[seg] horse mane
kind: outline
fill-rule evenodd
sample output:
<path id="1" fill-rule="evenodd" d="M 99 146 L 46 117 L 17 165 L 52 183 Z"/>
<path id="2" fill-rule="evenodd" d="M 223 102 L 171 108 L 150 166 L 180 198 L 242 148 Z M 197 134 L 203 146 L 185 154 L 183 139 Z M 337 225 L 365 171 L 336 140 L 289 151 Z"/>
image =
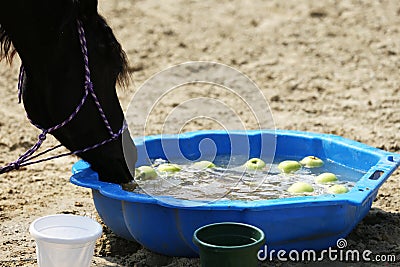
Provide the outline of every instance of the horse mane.
<path id="1" fill-rule="evenodd" d="M 105 19 L 97 13 L 97 1 L 90 0 L 92 1 L 73 0 L 72 2 L 75 7 L 74 14 L 67 16 L 68 20 L 72 19 L 76 20 L 77 18 L 82 19 L 85 26 L 85 22 L 94 16 L 97 24 L 105 34 L 105 38 L 106 44 L 110 50 L 114 54 L 113 56 L 116 64 L 118 64 L 117 83 L 123 88 L 128 86 L 130 79 L 130 74 L 128 68 L 128 60 L 126 54 L 117 40 L 112 30 L 108 25 Z M 10 38 L 0 23 L 0 62 L 4 59 L 11 64 L 14 56 L 17 52 L 14 47 Z M 66 26 L 69 23 L 65 20 L 62 24 L 62 28 Z"/>
<path id="2" fill-rule="evenodd" d="M 119 69 L 117 77 L 117 81 L 119 85 L 123 88 L 127 87 L 129 83 L 131 77 L 128 68 L 128 61 L 127 56 L 123 49 L 121 45 L 117 40 L 112 30 L 109 26 L 104 18 L 98 14 L 97 14 L 96 18 L 97 22 L 105 34 L 105 41 L 109 48 L 116 58 L 114 59 L 118 65 Z"/>
<path id="3" fill-rule="evenodd" d="M 5 30 L 0 23 L 0 62 L 4 59 L 11 64 L 13 58 L 16 53 L 16 51 L 12 44 L 12 42 L 11 40 L 5 31 Z"/>

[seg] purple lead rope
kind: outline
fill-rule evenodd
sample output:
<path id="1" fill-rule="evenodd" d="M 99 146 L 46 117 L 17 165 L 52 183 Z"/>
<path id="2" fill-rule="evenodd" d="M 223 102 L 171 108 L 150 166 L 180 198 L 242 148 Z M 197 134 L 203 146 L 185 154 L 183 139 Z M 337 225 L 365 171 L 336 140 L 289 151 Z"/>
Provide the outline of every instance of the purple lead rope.
<path id="1" fill-rule="evenodd" d="M 18 169 L 22 166 L 25 166 L 53 159 L 69 155 L 83 153 L 99 147 L 116 139 L 120 136 L 127 127 L 126 121 L 117 133 L 113 131 L 109 122 L 93 89 L 93 85 L 91 81 L 86 39 L 84 29 L 81 21 L 77 19 L 77 27 L 79 35 L 80 44 L 84 60 L 85 75 L 84 92 L 84 96 L 76 108 L 70 116 L 62 122 L 50 128 L 46 129 L 34 123 L 28 118 L 33 125 L 42 130 L 42 134 L 39 134 L 37 143 L 35 144 L 23 154 L 15 161 L 8 164 L 0 169 L 0 174 L 3 173 Z M 91 95 L 109 133 L 111 137 L 101 142 L 86 148 L 49 157 L 33 161 L 33 159 L 60 147 L 62 146 L 60 145 L 55 146 L 35 155 L 33 155 L 40 147 L 46 138 L 47 134 L 61 128 L 71 121 L 79 112 L 86 101 L 89 94 Z M 22 92 L 22 85 L 25 71 L 23 66 L 21 65 L 18 83 L 18 101 L 21 102 Z"/>

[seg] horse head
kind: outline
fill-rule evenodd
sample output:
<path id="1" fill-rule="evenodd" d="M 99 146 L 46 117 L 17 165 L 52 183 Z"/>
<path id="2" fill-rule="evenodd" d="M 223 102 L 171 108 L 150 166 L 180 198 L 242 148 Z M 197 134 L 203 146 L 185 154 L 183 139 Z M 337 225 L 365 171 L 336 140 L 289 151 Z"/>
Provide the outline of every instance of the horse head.
<path id="1" fill-rule="evenodd" d="M 92 85 L 97 98 L 112 131 L 117 133 L 124 125 L 124 117 L 115 88 L 117 82 L 123 84 L 128 78 L 126 55 L 103 17 L 97 13 L 97 0 L 57 0 L 29 1 L 15 0 L 4 4 L 0 10 L 0 55 L 10 61 L 15 52 L 19 54 L 25 70 L 22 91 L 24 106 L 28 116 L 34 124 L 46 129 L 58 124 L 70 116 L 82 100 L 85 84 L 85 68 L 79 34 L 77 28 L 77 20 L 81 21 L 85 32 L 87 53 Z M 99 180 L 119 183 L 125 183 L 133 180 L 136 157 L 136 149 L 131 138 L 122 138 L 131 136 L 127 128 L 116 139 L 90 150 L 76 154 L 91 164 L 92 169 L 99 173 Z M 65 147 L 72 151 L 80 151 L 110 138 L 110 132 L 107 128 L 96 104 L 95 99 L 88 97 L 76 115 L 62 127 L 51 132 Z"/>

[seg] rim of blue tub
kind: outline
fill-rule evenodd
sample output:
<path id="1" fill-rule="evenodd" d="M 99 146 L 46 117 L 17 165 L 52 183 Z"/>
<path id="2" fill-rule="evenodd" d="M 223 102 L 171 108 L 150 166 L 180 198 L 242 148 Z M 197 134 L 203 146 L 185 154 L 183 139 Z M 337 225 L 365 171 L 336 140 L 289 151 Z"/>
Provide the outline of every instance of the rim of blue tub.
<path id="1" fill-rule="evenodd" d="M 88 163 L 82 160 L 75 163 L 72 168 L 72 175 L 70 181 L 76 185 L 97 190 L 104 196 L 113 199 L 135 203 L 141 203 L 154 204 L 172 208 L 188 209 L 195 208 L 201 210 L 243 210 L 250 209 L 254 210 L 267 208 L 270 209 L 281 209 L 287 207 L 322 206 L 333 204 L 332 202 L 337 205 L 347 203 L 355 205 L 364 205 L 376 193 L 379 188 L 400 165 L 400 154 L 384 151 L 356 141 L 350 140 L 340 136 L 327 134 L 286 130 L 248 130 L 246 131 L 229 131 L 229 134 L 242 134 L 249 135 L 272 134 L 276 136 L 282 135 L 289 136 L 318 139 L 328 142 L 333 142 L 371 154 L 379 158 L 379 161 L 372 167 L 358 180 L 353 188 L 349 192 L 342 194 L 327 194 L 315 196 L 300 196 L 296 197 L 275 199 L 246 201 L 242 200 L 226 200 L 204 201 L 182 200 L 167 196 L 159 196 L 155 197 L 141 193 L 129 192 L 122 189 L 121 185 L 99 181 L 97 173 L 93 171 Z M 181 134 L 165 135 L 155 135 L 142 137 L 133 139 L 135 144 L 138 148 L 145 145 L 146 142 L 157 139 L 184 139 L 206 134 L 227 134 L 227 131 L 221 130 L 204 130 L 202 131 L 190 132 Z M 379 172 L 379 177 L 374 177 L 376 172 Z"/>

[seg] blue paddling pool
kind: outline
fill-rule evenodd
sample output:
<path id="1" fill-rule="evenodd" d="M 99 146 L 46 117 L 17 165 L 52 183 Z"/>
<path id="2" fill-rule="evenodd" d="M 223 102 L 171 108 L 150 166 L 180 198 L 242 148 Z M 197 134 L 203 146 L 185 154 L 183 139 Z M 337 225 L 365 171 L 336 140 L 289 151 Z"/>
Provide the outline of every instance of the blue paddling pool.
<path id="1" fill-rule="evenodd" d="M 290 250 L 295 249 L 299 251 L 307 249 L 320 250 L 336 245 L 336 241 L 347 236 L 369 211 L 380 187 L 400 164 L 400 155 L 380 150 L 364 144 L 333 135 L 281 130 L 274 131 L 264 130 L 252 131 L 200 131 L 176 135 L 150 136 L 134 140 L 138 150 L 138 166 L 150 164 L 149 159 L 167 159 L 184 157 L 193 160 L 210 150 L 214 155 L 237 155 L 245 152 L 249 157 L 270 158 L 300 158 L 311 155 L 362 172 L 362 177 L 356 181 L 355 186 L 346 194 L 326 194 L 315 196 L 300 196 L 288 198 L 250 201 L 230 200 L 218 200 L 201 204 L 188 200 L 175 199 L 171 197 L 154 197 L 149 195 L 125 191 L 120 185 L 98 181 L 97 173 L 90 169 L 89 164 L 83 161 L 76 162 L 72 169 L 71 183 L 92 189 L 95 207 L 105 224 L 117 235 L 130 240 L 135 240 L 151 251 L 166 255 L 190 257 L 198 255 L 198 250 L 192 241 L 193 232 L 200 227 L 208 224 L 220 222 L 239 222 L 253 225 L 265 231 L 267 250 Z M 231 140 L 246 140 L 244 150 L 232 145 Z"/>

